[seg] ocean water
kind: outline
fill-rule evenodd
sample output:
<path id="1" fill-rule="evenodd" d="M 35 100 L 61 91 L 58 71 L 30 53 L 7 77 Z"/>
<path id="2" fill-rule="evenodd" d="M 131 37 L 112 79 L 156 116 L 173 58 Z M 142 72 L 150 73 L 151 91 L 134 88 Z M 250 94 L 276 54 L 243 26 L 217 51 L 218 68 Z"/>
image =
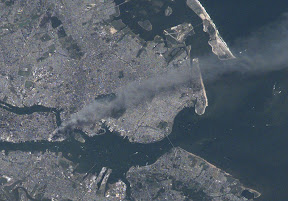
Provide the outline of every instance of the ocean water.
<path id="1" fill-rule="evenodd" d="M 253 32 L 258 30 L 261 27 L 273 22 L 277 21 L 281 15 L 288 12 L 288 1 L 278 0 L 273 1 L 267 0 L 255 0 L 251 1 L 247 0 L 238 1 L 232 0 L 216 0 L 218 1 L 210 0 L 203 0 L 200 1 L 213 20 L 217 27 L 220 33 L 224 39 L 228 44 L 233 45 L 234 39 L 244 38 L 248 36 Z"/>
<path id="2" fill-rule="evenodd" d="M 179 146 L 191 152 L 200 156 L 236 177 L 245 185 L 262 193 L 261 197 L 256 200 L 287 200 L 288 172 L 287 174 L 288 162 L 286 158 L 288 154 L 288 137 L 287 133 L 288 125 L 288 98 L 287 94 L 288 84 L 287 78 L 288 74 L 288 63 L 287 68 L 280 71 L 274 71 L 266 73 L 250 75 L 232 74 L 227 74 L 214 82 L 206 84 L 207 95 L 209 100 L 209 105 L 203 117 L 196 115 L 193 108 L 187 108 L 180 112 L 175 119 L 175 123 L 170 138 L 175 146 Z M 277 23 L 283 14 L 288 12 L 288 2 L 280 0 L 273 1 L 263 0 L 256 0 L 252 1 L 246 0 L 241 1 L 221 0 L 217 1 L 211 0 L 202 0 L 201 2 L 218 28 L 221 35 L 229 46 L 233 46 L 240 40 L 244 39 L 260 28 L 270 23 Z M 185 1 L 176 1 L 164 4 L 163 9 L 168 5 L 175 11 L 170 17 L 159 17 L 155 14 L 148 17 L 155 29 L 148 33 L 137 26 L 137 20 L 144 18 L 136 14 L 138 8 L 129 3 L 119 9 L 125 12 L 123 20 L 135 32 L 147 40 L 151 40 L 156 34 L 161 35 L 163 28 L 174 26 L 184 21 L 191 22 L 195 25 L 198 21 L 185 5 Z M 201 35 L 197 40 L 206 40 L 205 35 Z M 158 15 L 164 14 L 162 9 Z M 197 26 L 197 31 L 203 28 Z M 143 7 L 149 7 L 148 3 Z M 132 15 L 137 16 L 132 19 Z"/>
<path id="3" fill-rule="evenodd" d="M 190 145 L 180 140 L 179 145 L 185 149 L 206 159 L 212 163 L 236 177 L 245 185 L 262 193 L 262 195 L 258 200 L 287 200 L 288 172 L 287 173 L 288 163 L 287 159 L 288 151 L 288 137 L 287 133 L 288 129 L 288 95 L 287 97 L 288 83 L 287 79 L 288 73 L 288 63 L 287 68 L 282 70 L 250 76 L 237 74 L 226 75 L 216 82 L 206 86 L 209 105 L 204 115 L 200 117 L 194 114 L 191 108 L 181 112 L 176 118 L 173 132 L 177 135 L 181 133 L 191 139 Z M 258 29 L 268 24 L 277 22 L 283 14 L 288 12 L 288 2 L 279 0 L 273 1 L 263 1 L 259 0 L 251 1 L 246 0 L 242 1 L 235 1 L 221 0 L 219 1 L 208 0 L 201 1 L 218 28 L 221 35 L 228 44 L 233 45 L 239 39 L 245 38 Z"/>
<path id="4" fill-rule="evenodd" d="M 79 164 L 77 171 L 82 172 L 99 172 L 104 165 L 114 170 L 108 182 L 113 182 L 119 179 L 125 180 L 125 174 L 131 166 L 151 164 L 174 146 L 179 146 L 203 158 L 237 178 L 246 186 L 258 191 L 263 194 L 258 200 L 287 200 L 288 172 L 287 174 L 288 162 L 287 158 L 288 152 L 288 137 L 287 133 L 288 125 L 288 66 L 287 69 L 248 76 L 235 73 L 226 75 L 214 82 L 205 84 L 209 101 L 209 105 L 204 116 L 195 115 L 194 108 L 187 108 L 180 112 L 175 119 L 173 130 L 169 138 L 173 142 L 173 146 L 167 138 L 159 142 L 147 145 L 131 143 L 113 133 L 108 132 L 104 135 L 88 138 L 84 144 L 72 139 L 59 143 L 40 142 L 15 144 L 7 143 L 0 143 L 1 148 L 8 152 L 13 150 L 32 151 L 42 151 L 49 150 L 55 152 L 62 152 L 65 157 Z M 247 37 L 250 33 L 267 24 L 278 20 L 282 13 L 288 10 L 288 2 L 281 0 L 270 1 L 266 0 L 243 1 L 221 0 L 203 0 L 202 3 L 219 29 L 220 33 L 229 45 L 233 45 L 238 39 Z M 148 16 L 153 25 L 153 32 L 143 31 L 137 24 L 137 20 L 145 19 L 145 15 L 138 16 L 138 11 L 145 8 L 153 12 L 153 6 L 146 4 L 139 0 L 138 3 L 120 5 L 121 19 L 136 33 L 147 40 L 152 40 L 156 34 L 161 35 L 162 30 L 186 21 L 192 21 L 196 24 L 202 23 L 185 5 L 185 1 L 166 2 L 165 6 L 171 6 L 173 10 L 171 17 L 159 17 L 163 10 L 158 14 Z M 197 41 L 207 40 L 207 35 L 197 35 L 197 40 L 188 39 L 188 44 L 199 45 Z M 17 107 L 10 111 L 17 113 Z M 198 26 L 197 30 L 201 31 L 202 26 Z M 44 112 L 50 109 L 40 108 Z M 39 108 L 30 108 L 35 111 Z M 122 2 L 117 0 L 117 4 Z"/>
<path id="5" fill-rule="evenodd" d="M 262 195 L 258 200 L 286 200 L 287 196 L 288 177 L 287 172 L 288 163 L 287 159 L 288 149 L 287 121 L 288 117 L 288 93 L 287 95 L 288 83 L 287 79 L 288 73 L 287 69 L 282 71 L 248 77 L 242 77 L 239 75 L 231 75 L 226 77 L 214 84 L 206 86 L 209 105 L 205 114 L 200 117 L 194 114 L 193 109 L 185 109 L 176 116 L 173 132 L 170 138 L 174 144 L 207 160 L 237 178 L 245 185 L 262 193 Z M 281 93 L 273 91 L 274 84 L 279 91 L 281 88 Z"/>

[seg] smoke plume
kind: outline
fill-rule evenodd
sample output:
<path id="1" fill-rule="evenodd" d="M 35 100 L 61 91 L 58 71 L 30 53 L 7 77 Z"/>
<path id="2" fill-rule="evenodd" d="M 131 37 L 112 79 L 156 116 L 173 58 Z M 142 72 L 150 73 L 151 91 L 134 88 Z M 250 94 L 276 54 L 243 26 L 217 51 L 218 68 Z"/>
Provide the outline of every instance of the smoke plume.
<path id="1" fill-rule="evenodd" d="M 172 91 L 178 87 L 193 82 L 194 77 L 191 70 L 190 66 L 187 65 L 187 68 L 179 69 L 175 69 L 168 72 L 164 74 L 139 82 L 135 81 L 121 88 L 116 91 L 117 96 L 114 100 L 104 103 L 100 101 L 95 101 L 88 105 L 78 112 L 72 115 L 69 121 L 63 123 L 53 134 L 54 140 L 69 132 L 79 126 L 84 126 L 99 121 L 104 118 L 110 117 L 114 113 L 121 110 L 133 107 L 150 100 L 159 93 L 167 90 Z"/>
<path id="2" fill-rule="evenodd" d="M 214 56 L 206 56 L 199 59 L 201 71 L 203 76 L 203 79 L 207 81 L 214 81 L 219 78 L 224 74 L 233 72 L 237 72 L 245 74 L 252 74 L 278 70 L 288 67 L 288 13 L 286 13 L 277 21 L 269 24 L 250 35 L 249 37 L 236 40 L 235 45 L 229 49 L 231 50 L 237 58 L 233 60 L 221 61 L 217 60 Z"/>
<path id="3" fill-rule="evenodd" d="M 277 70 L 282 69 L 287 67 L 288 59 L 288 16 L 286 13 L 282 19 L 261 29 L 257 32 L 253 33 L 250 37 L 243 39 L 239 39 L 236 46 L 231 48 L 232 52 L 236 54 L 237 59 L 226 61 L 219 61 L 214 55 L 199 57 L 200 67 L 204 81 L 213 81 L 219 78 L 225 73 L 236 72 L 249 74 Z M 174 70 L 162 75 L 139 82 L 134 82 L 116 91 L 117 97 L 113 100 L 109 102 L 103 103 L 95 101 L 88 105 L 78 112 L 72 115 L 69 121 L 63 123 L 60 128 L 53 133 L 56 139 L 59 133 L 66 133 L 78 126 L 82 126 L 96 122 L 104 118 L 110 117 L 113 113 L 113 112 L 136 106 L 151 99 L 160 92 L 166 90 L 174 90 L 178 86 L 190 83 L 193 79 L 189 65 L 186 69 L 178 70 Z"/>

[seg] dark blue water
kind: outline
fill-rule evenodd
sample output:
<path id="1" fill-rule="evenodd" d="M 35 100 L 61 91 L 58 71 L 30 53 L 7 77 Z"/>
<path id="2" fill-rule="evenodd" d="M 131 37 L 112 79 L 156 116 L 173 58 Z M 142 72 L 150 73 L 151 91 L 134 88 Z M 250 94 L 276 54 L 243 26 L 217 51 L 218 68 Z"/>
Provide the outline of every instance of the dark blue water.
<path id="1" fill-rule="evenodd" d="M 288 163 L 287 159 L 288 151 L 288 93 L 287 69 L 276 72 L 272 72 L 255 76 L 245 77 L 236 74 L 232 75 L 228 75 L 220 81 L 206 86 L 209 103 L 206 114 L 202 117 L 198 117 L 188 110 L 183 111 L 177 118 L 177 124 L 174 129 L 176 133 L 184 132 L 191 135 L 191 144 L 180 143 L 182 148 L 197 154 L 230 173 L 244 184 L 263 193 L 259 200 L 287 200 L 288 194 L 287 190 L 288 182 Z M 220 33 L 227 42 L 232 45 L 239 39 L 245 38 L 255 31 L 269 23 L 274 23 L 278 21 L 283 13 L 288 11 L 288 1 L 283 1 L 279 0 L 273 1 L 249 1 L 208 0 L 201 1 L 204 6 L 219 29 Z M 276 82 L 277 89 L 282 91 L 280 94 L 273 94 L 273 86 Z"/>
<path id="2" fill-rule="evenodd" d="M 172 1 L 169 0 L 157 1 L 137 0 L 137 1 L 132 0 L 127 3 L 120 6 L 120 13 L 123 13 L 117 18 L 122 20 L 133 32 L 137 34 L 146 41 L 152 41 L 156 35 L 160 36 L 165 40 L 165 36 L 162 31 L 183 23 L 191 23 L 194 28 L 195 34 L 191 36 L 186 39 L 186 45 L 191 45 L 192 47 L 191 54 L 194 58 L 211 52 L 211 48 L 207 42 L 209 39 L 209 35 L 203 32 L 202 21 L 186 4 L 186 0 Z M 142 28 L 137 23 L 141 20 L 149 20 L 151 23 L 153 28 L 151 31 L 147 31 Z M 165 10 L 168 6 L 172 8 L 173 12 L 170 16 L 165 16 Z M 115 0 L 116 4 L 121 4 L 124 0 Z M 161 2 L 160 4 L 156 2 Z"/>
<path id="3" fill-rule="evenodd" d="M 245 77 L 239 74 L 226 75 L 214 83 L 206 84 L 209 106 L 205 114 L 200 117 L 195 114 L 193 108 L 184 110 L 176 117 L 173 131 L 170 137 L 174 144 L 181 147 L 206 159 L 220 168 L 230 173 L 248 187 L 258 190 L 262 195 L 258 200 L 287 200 L 288 194 L 287 190 L 288 182 L 288 162 L 286 158 L 288 154 L 288 137 L 287 133 L 288 125 L 288 89 L 288 70 L 281 71 Z M 245 0 L 241 1 L 221 0 L 203 0 L 201 2 L 215 23 L 225 41 L 230 45 L 235 45 L 238 40 L 244 39 L 267 24 L 277 22 L 288 9 L 288 1 L 278 0 L 273 1 L 263 0 Z M 126 14 L 123 20 L 128 24 L 134 24 L 129 27 L 147 40 L 153 39 L 155 34 L 161 35 L 161 29 L 177 25 L 179 19 L 188 22 L 194 22 L 194 15 L 189 13 L 185 7 L 185 1 L 177 1 L 177 6 L 172 8 L 176 11 L 173 16 L 175 20 L 162 17 L 155 21 L 151 20 L 153 27 L 162 27 L 151 32 L 144 31 Z M 127 5 L 123 8 L 133 13 L 133 7 Z M 273 85 L 281 93 L 273 92 Z M 204 34 L 201 39 L 207 39 Z"/>
<path id="4" fill-rule="evenodd" d="M 200 156 L 239 179 L 246 186 L 257 190 L 263 194 L 258 200 L 287 200 L 288 170 L 288 137 L 287 133 L 288 125 L 288 70 L 272 72 L 245 77 L 239 74 L 233 74 L 225 75 L 215 83 L 206 83 L 207 94 L 209 101 L 209 105 L 203 117 L 196 115 L 193 108 L 187 108 L 180 112 L 175 119 L 175 123 L 170 138 L 174 145 Z M 103 166 L 111 167 L 113 171 L 109 182 L 116 181 L 120 178 L 127 182 L 124 175 L 131 166 L 136 165 L 141 166 L 155 162 L 160 156 L 170 150 L 172 146 L 167 138 L 160 142 L 148 145 L 132 144 L 113 133 L 108 133 L 104 135 L 86 139 L 86 143 L 82 144 L 77 141 L 70 139 L 61 143 L 50 143 L 46 142 L 14 144 L 6 143 L 1 143 L 2 149 L 9 151 L 13 150 L 32 151 L 44 151 L 48 149 L 54 152 L 62 152 L 64 156 L 79 164 L 77 171 L 82 172 L 99 172 Z M 264 0 L 244 1 L 218 0 L 203 0 L 202 3 L 219 29 L 220 33 L 229 44 L 234 44 L 237 39 L 246 37 L 252 32 L 265 25 L 278 19 L 288 7 L 288 2 L 283 0 L 268 1 Z M 158 14 L 150 14 L 148 18 L 152 22 L 154 31 L 150 32 L 145 32 L 138 27 L 137 20 L 143 20 L 145 16 L 137 14 L 134 6 L 153 10 L 149 4 L 145 4 L 139 0 L 139 4 L 126 4 L 120 7 L 129 13 L 121 18 L 135 32 L 145 39 L 152 40 L 156 34 L 161 35 L 163 30 L 183 22 L 200 22 L 190 10 L 186 8 L 184 0 L 173 3 L 166 1 L 164 8 L 168 5 L 174 9 L 171 17 L 162 17 Z M 11 107 L 1 102 L 3 108 L 15 113 L 48 112 L 52 109 L 39 107 L 19 109 Z M 195 45 L 197 41 L 207 40 L 205 34 L 196 37 L 196 41 L 189 41 Z M 131 13 L 136 15 L 136 21 L 131 19 Z M 273 91 L 274 84 L 277 91 L 281 90 L 281 94 Z M 160 15 L 164 11 L 160 9 Z M 197 29 L 202 30 L 201 25 Z M 55 109 L 55 113 L 60 112 Z"/>
<path id="5" fill-rule="evenodd" d="M 211 17 L 218 28 L 220 33 L 226 42 L 233 44 L 235 39 L 244 38 L 250 35 L 250 33 L 256 31 L 261 27 L 269 23 L 277 21 L 282 14 L 288 11 L 288 1 L 282 0 L 244 0 L 240 1 L 232 0 L 204 0 L 200 1 L 207 11 Z"/>
<path id="6" fill-rule="evenodd" d="M 287 175 L 288 162 L 286 158 L 288 154 L 288 137 L 287 133 L 288 125 L 287 121 L 288 117 L 288 80 L 287 82 L 288 70 L 245 78 L 238 75 L 232 75 L 225 78 L 221 81 L 207 86 L 207 93 L 210 104 L 205 114 L 201 117 L 195 115 L 192 109 L 185 109 L 177 116 L 171 137 L 173 142 L 184 149 L 200 156 L 236 177 L 246 186 L 256 189 L 262 193 L 260 200 L 286 200 L 287 196 L 286 186 L 288 186 L 288 173 Z M 281 94 L 273 95 L 272 88 L 275 83 L 282 89 Z"/>
<path id="7" fill-rule="evenodd" d="M 132 0 L 127 3 L 120 6 L 120 11 L 121 15 L 120 17 L 124 23 L 128 25 L 130 29 L 132 29 L 134 33 L 140 34 L 141 37 L 146 40 L 153 40 L 156 35 L 164 37 L 163 30 L 167 29 L 185 22 L 194 23 L 192 24 L 198 25 L 202 23 L 201 19 L 193 12 L 192 13 L 190 8 L 186 6 L 186 1 L 182 0 L 175 2 L 168 0 L 158 1 L 154 1 L 140 0 L 136 1 Z M 151 31 L 147 31 L 141 28 L 138 24 L 138 20 L 149 20 L 153 27 Z M 165 10 L 167 6 L 171 7 L 173 11 L 170 16 L 165 16 Z M 123 2 L 123 0 L 115 0 L 116 4 L 119 4 Z"/>

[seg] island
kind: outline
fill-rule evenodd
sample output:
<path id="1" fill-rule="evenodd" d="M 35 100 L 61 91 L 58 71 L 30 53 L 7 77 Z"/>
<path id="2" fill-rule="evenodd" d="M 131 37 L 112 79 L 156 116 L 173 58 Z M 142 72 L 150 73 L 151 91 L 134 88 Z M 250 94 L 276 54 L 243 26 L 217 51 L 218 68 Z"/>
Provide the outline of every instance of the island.
<path id="1" fill-rule="evenodd" d="M 85 139 L 105 134 L 108 130 L 134 143 L 148 144 L 161 141 L 171 133 L 175 116 L 186 107 L 195 107 L 195 112 L 199 115 L 204 115 L 208 102 L 201 71 L 201 59 L 190 54 L 191 46 L 185 44 L 186 37 L 193 37 L 195 31 L 193 23 L 184 22 L 164 30 L 162 36 L 155 36 L 154 40 L 146 41 L 137 34 L 118 17 L 122 15 L 118 7 L 131 1 L 125 1 L 118 5 L 112 0 L 86 1 L 82 0 L 70 1 L 55 0 L 49 1 L 17 1 L 5 0 L 0 2 L 0 143 L 21 144 L 26 143 L 45 143 L 63 143 L 73 137 L 85 146 Z M 114 171 L 105 165 L 99 173 L 76 173 L 77 165 L 58 152 L 42 151 L 33 153 L 25 147 L 21 150 L 2 150 L 0 158 L 0 200 L 10 200 L 122 200 L 132 198 L 142 200 L 153 200 L 164 199 L 181 200 L 202 198 L 208 200 L 246 200 L 259 197 L 261 193 L 245 187 L 236 179 L 203 159 L 178 147 L 174 147 L 170 152 L 163 155 L 153 164 L 141 167 L 131 167 L 125 176 L 129 182 L 120 180 L 109 184 L 109 177 Z M 187 0 L 187 6 L 203 20 L 203 31 L 208 33 L 210 38 L 208 43 L 212 48 L 212 52 L 221 59 L 231 59 L 235 58 L 222 38 L 212 20 L 199 1 Z M 142 20 L 138 24 L 146 31 L 150 31 L 154 28 L 149 21 Z M 166 17 L 172 16 L 171 8 L 166 13 Z M 162 5 L 160 0 L 154 9 Z"/>

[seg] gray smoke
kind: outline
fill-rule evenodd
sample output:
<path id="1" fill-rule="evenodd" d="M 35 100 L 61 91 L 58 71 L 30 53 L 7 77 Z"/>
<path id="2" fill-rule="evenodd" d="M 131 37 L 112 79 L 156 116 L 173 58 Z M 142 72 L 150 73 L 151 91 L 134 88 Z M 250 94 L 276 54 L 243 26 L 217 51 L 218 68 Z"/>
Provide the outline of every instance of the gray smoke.
<path id="1" fill-rule="evenodd" d="M 56 136 L 59 134 L 65 134 L 79 126 L 84 126 L 99 121 L 104 118 L 110 117 L 114 113 L 121 110 L 129 108 L 134 107 L 144 102 L 152 100 L 154 96 L 161 92 L 169 90 L 174 90 L 178 87 L 192 82 L 194 78 L 190 66 L 187 66 L 187 68 L 179 69 L 175 69 L 168 72 L 164 74 L 139 82 L 133 82 L 129 84 L 124 87 L 117 90 L 116 93 L 117 95 L 115 99 L 109 102 L 108 101 L 104 103 L 100 101 L 95 101 L 88 105 L 78 112 L 72 115 L 69 121 L 63 123 L 60 128 L 54 131 L 54 139 L 61 136 Z"/>
<path id="2" fill-rule="evenodd" d="M 288 48 L 288 15 L 284 15 L 282 20 L 272 24 L 270 24 L 245 39 L 239 39 L 235 48 L 230 48 L 234 53 L 242 51 L 244 53 L 236 55 L 237 59 L 226 61 L 220 61 L 213 55 L 203 57 L 199 59 L 202 74 L 205 81 L 212 81 L 219 78 L 222 74 L 231 72 L 250 73 L 248 74 L 282 69 L 287 67 L 288 60 L 288 56 L 287 52 Z M 95 101 L 76 113 L 72 115 L 69 121 L 63 123 L 54 133 L 57 138 L 57 133 L 66 133 L 78 126 L 82 126 L 96 122 L 104 118 L 110 117 L 115 112 L 128 108 L 134 107 L 142 103 L 150 100 L 161 91 L 170 90 L 175 90 L 178 86 L 193 82 L 191 73 L 191 69 L 188 65 L 186 69 L 178 70 L 174 70 L 162 75 L 139 82 L 134 82 L 116 91 L 117 97 L 112 101 L 103 103 Z"/>
<path id="3" fill-rule="evenodd" d="M 288 67 L 288 12 L 282 16 L 282 18 L 275 22 L 267 25 L 256 32 L 250 35 L 249 37 L 240 39 L 237 40 L 232 48 L 230 48 L 237 58 L 233 60 L 224 61 L 220 61 L 215 58 L 215 56 L 204 57 L 199 59 L 201 66 L 201 71 L 203 75 L 203 79 L 207 81 L 214 81 L 219 78 L 225 73 L 236 72 L 247 74 L 263 73 L 264 72 L 278 70 Z"/>

